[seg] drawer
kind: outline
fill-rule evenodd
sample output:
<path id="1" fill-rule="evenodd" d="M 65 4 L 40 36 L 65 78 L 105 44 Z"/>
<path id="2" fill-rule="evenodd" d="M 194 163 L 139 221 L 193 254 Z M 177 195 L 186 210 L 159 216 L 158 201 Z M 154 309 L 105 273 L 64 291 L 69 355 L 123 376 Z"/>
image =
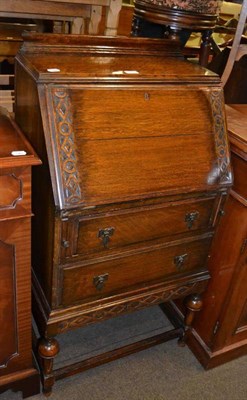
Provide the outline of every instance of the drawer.
<path id="1" fill-rule="evenodd" d="M 218 200 L 216 201 L 215 197 L 201 199 L 181 201 L 159 205 L 152 207 L 135 208 L 131 210 L 126 210 L 92 218 L 88 217 L 79 217 L 63 222 L 62 253 L 62 259 L 77 255 L 79 256 L 102 252 L 106 253 L 110 250 L 147 241 L 158 239 L 171 235 L 203 229 L 207 229 L 211 226 Z"/>
<path id="2" fill-rule="evenodd" d="M 137 286 L 146 286 L 155 281 L 164 280 L 172 276 L 176 277 L 182 274 L 188 274 L 192 271 L 206 269 L 206 264 L 211 238 L 207 237 L 206 238 L 189 241 L 178 244 L 170 243 L 151 250 L 145 248 L 140 254 L 129 254 L 116 259 L 100 260 L 96 263 L 70 267 L 63 267 L 61 279 L 62 287 L 62 296 L 61 303 L 66 306 L 82 301 L 89 298 L 100 298 L 123 291 L 127 291 L 130 287 Z"/>

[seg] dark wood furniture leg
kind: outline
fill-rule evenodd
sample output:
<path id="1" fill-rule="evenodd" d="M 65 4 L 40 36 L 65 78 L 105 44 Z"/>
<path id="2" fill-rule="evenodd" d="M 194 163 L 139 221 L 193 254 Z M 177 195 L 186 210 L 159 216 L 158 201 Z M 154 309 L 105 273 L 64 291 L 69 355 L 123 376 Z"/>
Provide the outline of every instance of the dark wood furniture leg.
<path id="1" fill-rule="evenodd" d="M 187 333 L 191 330 L 192 324 L 196 313 L 200 311 L 202 308 L 202 298 L 200 294 L 192 294 L 187 297 L 186 298 L 184 303 L 186 308 L 186 312 L 184 322 L 184 329 L 183 336 L 179 339 L 178 343 L 180 346 L 184 346 L 186 342 Z"/>
<path id="2" fill-rule="evenodd" d="M 185 298 L 185 304 L 187 312 L 183 323 L 173 312 L 168 303 L 164 303 L 160 305 L 161 308 L 174 326 L 174 329 L 165 332 L 125 346 L 120 348 L 117 348 L 108 352 L 83 360 L 53 370 L 53 362 L 60 350 L 58 341 L 54 338 L 42 338 L 37 342 L 39 346 L 35 346 L 38 350 L 41 372 L 41 378 L 43 386 L 43 393 L 47 396 L 51 395 L 53 386 L 56 381 L 104 364 L 129 355 L 146 349 L 173 339 L 178 338 L 178 343 L 183 347 L 186 343 L 186 333 L 190 330 L 195 314 L 201 310 L 202 306 L 201 294 L 192 294 Z"/>
<path id="3" fill-rule="evenodd" d="M 42 373 L 41 375 L 43 387 L 43 393 L 47 396 L 51 395 L 53 384 L 54 386 L 55 380 L 53 369 L 53 362 L 55 357 L 59 352 L 59 345 L 58 341 L 54 338 L 41 338 L 38 343 L 38 353 L 41 359 Z"/>
<path id="4" fill-rule="evenodd" d="M 182 30 L 178 29 L 171 28 L 169 29 L 169 33 L 166 37 L 166 35 L 165 33 L 165 37 L 169 38 L 167 39 L 174 40 L 180 41 L 179 32 Z"/>
<path id="5" fill-rule="evenodd" d="M 207 30 L 202 33 L 202 41 L 200 49 L 199 60 L 199 64 L 204 67 L 207 67 L 210 53 L 211 45 L 211 38 L 212 32 L 211 30 Z"/>
<path id="6" fill-rule="evenodd" d="M 140 32 L 140 18 L 136 17 L 133 17 L 132 23 L 131 36 L 136 37 L 138 37 Z"/>
<path id="7" fill-rule="evenodd" d="M 36 356 L 40 366 L 42 386 L 44 395 L 48 397 L 51 395 L 55 381 L 83 372 L 87 370 L 135 353 L 149 348 L 156 345 L 181 337 L 183 330 L 182 324 L 180 326 L 157 335 L 149 337 L 143 340 L 100 354 L 78 362 L 69 364 L 57 369 L 53 369 L 54 358 L 58 355 L 60 349 L 58 341 L 54 338 L 47 338 L 43 337 L 37 340 L 35 332 L 33 330 L 33 345 L 37 352 Z"/>

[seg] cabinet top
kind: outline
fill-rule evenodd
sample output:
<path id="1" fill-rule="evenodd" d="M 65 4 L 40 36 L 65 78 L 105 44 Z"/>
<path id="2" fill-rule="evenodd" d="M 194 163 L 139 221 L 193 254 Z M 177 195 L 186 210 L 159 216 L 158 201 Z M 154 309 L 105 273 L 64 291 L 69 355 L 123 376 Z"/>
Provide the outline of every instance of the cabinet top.
<path id="1" fill-rule="evenodd" d="M 5 109 L 0 108 L 0 168 L 16 167 L 23 166 L 40 164 L 41 163 L 39 159 L 29 143 L 23 135 L 17 126 L 14 122 L 10 117 Z"/>
<path id="2" fill-rule="evenodd" d="M 202 83 L 211 84 L 219 83 L 219 78 L 216 74 L 190 62 L 184 60 L 178 42 L 165 39 L 155 39 L 115 37 L 102 37 L 75 35 L 60 35 L 25 33 L 24 38 L 24 43 L 17 57 L 19 61 L 29 72 L 37 82 L 58 82 L 99 83 L 133 83 L 138 82 L 175 83 Z"/>

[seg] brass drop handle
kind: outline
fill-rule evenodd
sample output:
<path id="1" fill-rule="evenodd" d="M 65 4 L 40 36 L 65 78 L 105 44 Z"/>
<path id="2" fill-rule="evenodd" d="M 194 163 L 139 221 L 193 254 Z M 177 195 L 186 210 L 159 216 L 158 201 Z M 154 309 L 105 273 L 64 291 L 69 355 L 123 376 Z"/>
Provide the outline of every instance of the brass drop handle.
<path id="1" fill-rule="evenodd" d="M 106 273 L 105 274 L 97 276 L 96 275 L 93 279 L 93 283 L 97 290 L 99 291 L 103 289 L 107 280 L 108 280 L 109 275 L 110 274 Z"/>
<path id="2" fill-rule="evenodd" d="M 188 254 L 187 253 L 182 255 L 176 256 L 174 258 L 174 264 L 175 264 L 178 271 L 181 271 L 183 268 L 186 261 L 188 257 Z"/>
<path id="3" fill-rule="evenodd" d="M 98 238 L 101 238 L 103 243 L 103 245 L 106 249 L 107 248 L 110 240 L 110 237 L 114 234 L 115 228 L 111 227 L 107 228 L 101 229 L 98 231 Z"/>
<path id="4" fill-rule="evenodd" d="M 199 216 L 199 212 L 197 211 L 193 212 L 191 212 L 186 214 L 185 217 L 185 221 L 187 224 L 188 229 L 191 229 L 194 223 L 198 218 Z"/>

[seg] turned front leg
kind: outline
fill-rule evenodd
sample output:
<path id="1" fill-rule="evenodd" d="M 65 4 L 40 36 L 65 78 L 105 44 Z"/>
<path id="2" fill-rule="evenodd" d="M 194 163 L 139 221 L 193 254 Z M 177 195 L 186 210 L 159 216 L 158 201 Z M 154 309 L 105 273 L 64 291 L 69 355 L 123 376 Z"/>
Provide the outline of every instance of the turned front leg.
<path id="1" fill-rule="evenodd" d="M 55 380 L 53 369 L 53 362 L 55 357 L 59 352 L 59 345 L 58 341 L 54 338 L 40 338 L 38 346 L 38 353 L 40 357 L 41 361 L 41 366 L 42 370 L 41 372 L 43 388 L 43 393 L 47 396 L 51 395 L 53 384 L 54 386 Z"/>
<path id="2" fill-rule="evenodd" d="M 140 27 L 141 23 L 140 18 L 139 18 L 135 16 L 134 15 L 132 22 L 131 32 L 131 36 L 135 37 L 139 37 L 140 35 L 141 28 Z"/>
<path id="3" fill-rule="evenodd" d="M 203 32 L 202 36 L 202 40 L 200 48 L 199 60 L 199 64 L 204 67 L 207 67 L 209 60 L 210 53 L 211 49 L 211 39 L 212 31 L 210 30 L 206 30 L 208 31 Z"/>
<path id="4" fill-rule="evenodd" d="M 106 8 L 106 25 L 104 34 L 107 36 L 116 36 L 117 34 L 119 20 L 119 16 L 122 6 L 122 1 L 120 0 L 110 0 L 109 4 Z"/>
<path id="5" fill-rule="evenodd" d="M 196 314 L 198 312 L 202 309 L 202 299 L 200 294 L 192 294 L 185 298 L 185 300 L 186 312 L 184 322 L 184 329 L 183 336 L 178 340 L 179 345 L 184 346 L 186 341 L 186 337 L 192 326 L 193 321 Z"/>

